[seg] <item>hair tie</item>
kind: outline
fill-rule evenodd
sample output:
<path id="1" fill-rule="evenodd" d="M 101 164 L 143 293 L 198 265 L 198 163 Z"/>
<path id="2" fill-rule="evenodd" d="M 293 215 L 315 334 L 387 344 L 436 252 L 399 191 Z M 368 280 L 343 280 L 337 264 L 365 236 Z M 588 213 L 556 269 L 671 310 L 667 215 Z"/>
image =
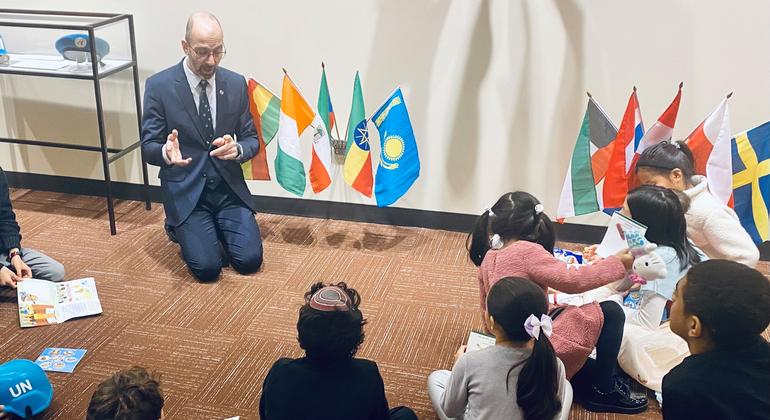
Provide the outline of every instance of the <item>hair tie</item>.
<path id="1" fill-rule="evenodd" d="M 501 238 L 499 234 L 494 234 L 490 240 L 490 244 L 491 248 L 496 250 L 501 249 L 504 245 L 504 243 Z"/>
<path id="2" fill-rule="evenodd" d="M 487 212 L 490 217 L 495 216 L 494 212 L 492 210 L 492 206 L 489 206 L 484 209 L 484 211 L 486 214 Z"/>
<path id="3" fill-rule="evenodd" d="M 535 215 L 536 214 L 541 214 L 544 210 L 544 206 L 541 204 L 539 203 L 534 206 Z"/>
<path id="4" fill-rule="evenodd" d="M 671 142 L 672 145 L 679 150 L 681 150 L 681 146 L 679 142 Z"/>
<path id="5" fill-rule="evenodd" d="M 550 337 L 553 330 L 552 321 L 551 317 L 546 314 L 542 314 L 539 320 L 533 313 L 527 319 L 524 324 L 525 329 L 528 334 L 536 340 L 539 340 L 541 330 L 545 335 L 546 337 Z"/>

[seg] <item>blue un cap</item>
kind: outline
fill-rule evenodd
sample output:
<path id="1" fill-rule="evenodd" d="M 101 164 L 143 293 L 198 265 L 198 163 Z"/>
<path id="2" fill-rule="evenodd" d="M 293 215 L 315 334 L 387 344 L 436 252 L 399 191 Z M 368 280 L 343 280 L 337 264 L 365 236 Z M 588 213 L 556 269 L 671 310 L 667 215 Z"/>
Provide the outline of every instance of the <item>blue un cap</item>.
<path id="1" fill-rule="evenodd" d="M 78 62 L 83 62 L 90 61 L 90 51 L 89 38 L 87 34 L 71 34 L 62 37 L 57 40 L 55 44 L 55 48 L 65 59 Z M 110 49 L 109 45 L 105 40 L 95 37 L 97 60 L 99 62 L 109 53 Z"/>
<path id="2" fill-rule="evenodd" d="M 28 418 L 40 413 L 49 407 L 53 397 L 53 389 L 43 369 L 30 360 L 16 359 L 0 365 L 0 404 L 5 406 L 4 412 L 14 414 L 23 418 Z"/>

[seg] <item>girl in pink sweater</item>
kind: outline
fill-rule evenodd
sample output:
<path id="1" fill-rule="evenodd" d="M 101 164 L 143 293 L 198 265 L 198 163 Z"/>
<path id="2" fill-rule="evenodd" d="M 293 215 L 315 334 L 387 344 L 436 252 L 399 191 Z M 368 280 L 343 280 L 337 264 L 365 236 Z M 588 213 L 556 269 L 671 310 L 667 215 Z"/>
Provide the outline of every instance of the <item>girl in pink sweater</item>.
<path id="1" fill-rule="evenodd" d="M 543 211 L 543 206 L 534 196 L 525 192 L 506 193 L 488 210 L 479 217 L 467 243 L 470 258 L 479 269 L 480 307 L 485 327 L 488 331 L 485 318 L 487 292 L 496 282 L 505 277 L 524 277 L 538 284 L 546 295 L 548 287 L 567 293 L 581 293 L 623 279 L 634 258 L 626 251 L 579 269 L 571 269 L 553 256 L 555 235 L 553 223 Z M 576 395 L 587 409 L 593 411 L 632 414 L 644 411 L 647 406 L 647 399 L 633 397 L 628 388 L 615 379 L 615 371 L 625 318 L 622 308 L 616 303 L 607 301 L 576 306 L 552 306 L 548 312 L 554 320 L 551 340 L 557 355 L 565 365 L 567 378 L 571 378 Z M 597 351 L 596 361 L 587 358 L 595 346 Z"/>

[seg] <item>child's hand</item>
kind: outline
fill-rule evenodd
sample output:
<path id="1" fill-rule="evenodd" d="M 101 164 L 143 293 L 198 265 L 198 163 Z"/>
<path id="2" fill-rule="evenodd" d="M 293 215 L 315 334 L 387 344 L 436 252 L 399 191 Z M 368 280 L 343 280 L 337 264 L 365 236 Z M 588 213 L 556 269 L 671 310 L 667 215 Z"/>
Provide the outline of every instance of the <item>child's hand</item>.
<path id="1" fill-rule="evenodd" d="M 454 362 L 455 360 L 455 364 L 459 358 L 466 352 L 467 346 L 465 345 L 461 345 L 455 355 Z"/>
<path id="2" fill-rule="evenodd" d="M 10 417 L 4 410 L 4 406 L 2 405 L 0 405 L 0 419 L 10 419 Z"/>
<path id="3" fill-rule="evenodd" d="M 634 260 L 634 257 L 629 250 L 630 249 L 625 249 L 620 251 L 615 255 L 621 260 L 626 270 L 628 270 L 632 269 L 633 264 Z"/>
<path id="4" fill-rule="evenodd" d="M 598 247 L 598 245 L 590 245 L 592 246 L 585 247 L 583 250 L 583 255 L 584 261 L 589 262 L 587 263 L 592 263 L 602 258 L 596 254 L 596 250 Z"/>

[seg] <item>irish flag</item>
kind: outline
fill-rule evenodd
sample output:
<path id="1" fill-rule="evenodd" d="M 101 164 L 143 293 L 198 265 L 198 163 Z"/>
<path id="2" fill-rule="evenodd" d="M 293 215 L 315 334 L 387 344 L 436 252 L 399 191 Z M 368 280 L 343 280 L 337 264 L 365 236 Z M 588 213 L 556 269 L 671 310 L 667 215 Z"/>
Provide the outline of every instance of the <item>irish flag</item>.
<path id="1" fill-rule="evenodd" d="M 301 158 L 301 152 L 299 136 L 311 123 L 314 119 L 315 113 L 305 100 L 289 76 L 285 72 L 282 87 L 282 94 L 278 130 L 278 150 L 275 162 L 276 177 L 279 184 L 288 191 L 298 196 L 303 196 L 306 185 L 305 171 Z"/>
<path id="2" fill-rule="evenodd" d="M 644 130 L 635 86 L 629 100 L 617 136 L 613 141 L 614 145 L 608 166 L 603 186 L 603 209 L 613 209 L 622 207 L 628 191 L 628 172 L 630 171 L 635 152 L 644 134 Z"/>
<path id="3" fill-rule="evenodd" d="M 732 188 L 732 169 L 731 132 L 729 111 L 727 101 L 732 94 L 730 94 L 720 102 L 717 107 L 687 138 L 686 142 L 693 153 L 696 173 L 707 177 L 709 189 L 719 200 L 726 204 L 731 204 Z"/>
<path id="4" fill-rule="evenodd" d="M 600 197 L 597 193 L 597 186 L 603 178 L 607 167 L 607 162 L 612 150 L 612 142 L 618 131 L 599 104 L 590 96 L 565 179 L 557 213 L 557 218 L 561 221 L 566 217 L 575 216 L 600 211 Z"/>
<path id="5" fill-rule="evenodd" d="M 271 91 L 253 79 L 248 79 L 249 105 L 256 129 L 259 143 L 259 151 L 252 159 L 242 164 L 242 169 L 245 179 L 250 180 L 270 180 L 267 160 L 266 145 L 270 143 L 275 136 L 278 130 L 278 126 L 280 109 L 280 99 L 274 95 Z"/>
<path id="6" fill-rule="evenodd" d="M 641 155 L 646 149 L 664 141 L 671 141 L 681 99 L 683 83 L 680 83 L 678 91 L 675 97 L 667 108 L 652 127 L 648 130 L 644 134 L 635 153 L 629 173 L 629 189 L 635 188 L 639 183 L 636 177 L 635 172 L 636 163 Z"/>
<path id="7" fill-rule="evenodd" d="M 367 123 L 365 115 L 361 84 L 358 71 L 356 72 L 352 102 L 348 125 L 346 144 L 346 156 L 343 171 L 344 180 L 355 189 L 368 197 L 372 197 L 373 179 L 372 164 Z"/>

